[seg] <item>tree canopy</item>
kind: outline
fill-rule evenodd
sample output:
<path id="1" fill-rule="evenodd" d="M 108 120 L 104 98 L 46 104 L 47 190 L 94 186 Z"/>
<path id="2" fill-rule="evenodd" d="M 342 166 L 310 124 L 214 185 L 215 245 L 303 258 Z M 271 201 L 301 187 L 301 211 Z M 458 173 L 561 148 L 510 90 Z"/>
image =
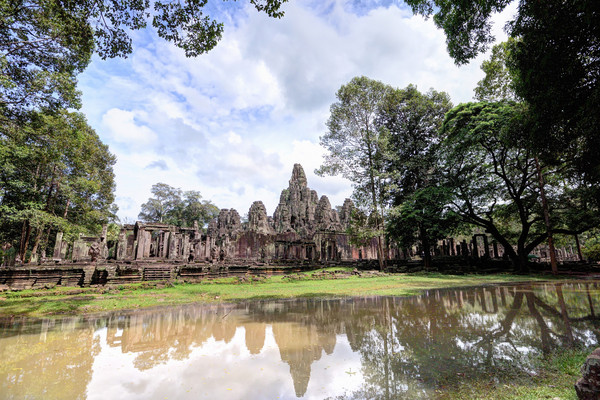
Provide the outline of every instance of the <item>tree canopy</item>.
<path id="1" fill-rule="evenodd" d="M 560 163 L 566 161 L 571 162 L 575 168 L 574 172 L 590 183 L 600 185 L 600 158 L 596 150 L 600 145 L 600 51 L 600 2 L 592 0 L 552 0 L 541 3 L 533 1 L 521 2 L 518 15 L 511 25 L 511 33 L 518 39 L 511 48 L 510 64 L 517 75 L 515 92 L 530 105 L 532 114 L 536 119 L 536 128 L 533 132 L 532 143 L 542 151 L 542 157 L 549 162 Z M 597 196 L 600 201 L 600 191 Z"/>
<path id="2" fill-rule="evenodd" d="M 384 104 L 386 97 L 393 88 L 378 81 L 363 76 L 354 78 L 347 84 L 342 86 L 336 94 L 337 101 L 331 105 L 330 110 L 331 114 L 327 122 L 328 132 L 320 138 L 320 143 L 328 152 L 322 165 L 315 173 L 322 175 L 335 175 L 340 174 L 351 181 L 354 187 L 353 196 L 358 206 L 366 210 L 366 215 L 372 215 L 374 224 L 371 237 L 377 237 L 380 265 L 383 269 L 384 258 L 382 238 L 384 221 L 382 175 L 383 150 L 385 138 L 382 131 L 377 123 L 377 118 Z"/>
<path id="3" fill-rule="evenodd" d="M 201 229 L 219 215 L 219 209 L 211 202 L 207 200 L 203 200 L 199 191 L 184 191 L 164 183 L 157 183 L 152 186 L 151 191 L 153 195 L 148 201 L 141 206 L 141 211 L 138 216 L 142 221 L 149 222 L 156 222 L 174 225 L 182 227 L 192 227 L 197 221 Z"/>
<path id="4" fill-rule="evenodd" d="M 103 224 L 114 218 L 114 176 L 112 168 L 116 160 L 81 114 L 62 111 L 54 114 L 31 113 L 25 118 L 5 124 L 0 133 L 0 240 L 14 243 L 20 235 L 20 256 L 24 258 L 32 233 L 36 234 L 33 250 L 34 255 L 38 248 L 49 240 L 51 231 L 62 230 L 68 235 L 80 232 L 97 232 Z"/>
<path id="5" fill-rule="evenodd" d="M 434 239 L 445 236 L 449 223 L 448 214 L 444 212 L 446 192 L 444 188 L 439 185 L 438 154 L 441 138 L 439 131 L 446 113 L 452 107 L 448 93 L 431 90 L 423 95 L 413 84 L 403 89 L 394 89 L 388 95 L 378 117 L 378 122 L 388 135 L 384 152 L 385 197 L 391 208 L 386 229 L 389 235 L 405 248 L 412 246 L 418 238 L 421 243 L 426 267 L 430 264 L 430 245 Z"/>
<path id="6" fill-rule="evenodd" d="M 215 20 L 205 11 L 209 0 L 187 0 L 178 2 L 141 0 L 137 1 L 118 0 L 114 1 L 100 1 L 78 0 L 66 2 L 58 0 L 24 0 L 16 1 L 0 0 L 0 106 L 6 112 L 11 111 L 15 112 L 41 107 L 78 107 L 79 97 L 75 87 L 77 74 L 84 70 L 95 51 L 101 58 L 124 57 L 132 52 L 131 31 L 147 28 L 149 20 L 160 37 L 183 49 L 188 57 L 202 54 L 214 48 L 222 36 L 223 23 Z M 248 0 L 257 10 L 275 18 L 282 17 L 281 5 L 288 0 Z"/>

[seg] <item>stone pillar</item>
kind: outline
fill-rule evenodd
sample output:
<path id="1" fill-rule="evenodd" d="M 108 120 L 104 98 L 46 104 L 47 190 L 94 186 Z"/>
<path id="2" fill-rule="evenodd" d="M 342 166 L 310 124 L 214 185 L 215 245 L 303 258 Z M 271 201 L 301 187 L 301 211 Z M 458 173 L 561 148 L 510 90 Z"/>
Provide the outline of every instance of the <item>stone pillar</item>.
<path id="1" fill-rule="evenodd" d="M 188 234 L 184 234 L 183 236 L 182 255 L 184 262 L 187 262 L 189 260 L 190 250 L 190 238 Z"/>
<path id="2" fill-rule="evenodd" d="M 124 259 L 126 255 L 127 245 L 126 235 L 126 231 L 123 227 L 120 232 L 118 238 L 115 254 L 115 259 L 118 260 L 122 260 Z"/>
<path id="3" fill-rule="evenodd" d="M 144 238 L 143 258 L 149 258 L 150 254 L 151 240 L 151 232 L 145 231 L 143 232 Z"/>
<path id="4" fill-rule="evenodd" d="M 494 240 L 493 245 L 494 258 L 500 258 L 499 256 L 498 249 L 498 245 L 496 241 L 495 242 Z"/>
<path id="5" fill-rule="evenodd" d="M 478 258 L 479 258 L 478 246 L 477 241 L 477 235 L 473 235 L 472 240 L 472 256 Z"/>
<path id="6" fill-rule="evenodd" d="M 161 247 L 161 252 L 157 255 L 161 258 L 165 258 L 169 257 L 169 245 L 171 238 L 171 232 L 167 231 L 160 236 L 162 237 L 160 249 Z"/>
<path id="7" fill-rule="evenodd" d="M 135 257 L 135 259 L 140 259 L 144 258 L 144 251 L 146 242 L 145 229 L 141 227 L 138 229 L 137 236 L 137 249 Z"/>
<path id="8" fill-rule="evenodd" d="M 177 239 L 178 234 L 171 234 L 170 236 L 169 234 L 168 249 L 168 259 L 176 259 L 177 257 Z"/>
<path id="9" fill-rule="evenodd" d="M 483 239 L 484 253 L 484 257 L 489 259 L 490 258 L 489 245 L 487 235 L 482 235 Z"/>
<path id="10" fill-rule="evenodd" d="M 193 226 L 194 231 L 192 239 L 197 240 L 195 239 L 200 239 L 200 235 L 198 221 L 194 221 Z"/>
<path id="11" fill-rule="evenodd" d="M 61 257 L 62 249 L 62 244 L 63 232 L 57 232 L 56 237 L 55 245 L 54 248 L 53 259 L 56 260 L 62 260 L 62 255 Z"/>
<path id="12" fill-rule="evenodd" d="M 102 231 L 100 239 L 100 259 L 105 260 L 108 258 L 109 252 L 107 242 L 107 226 L 105 223 L 102 227 Z"/>
<path id="13" fill-rule="evenodd" d="M 135 235 L 133 234 L 128 235 L 130 236 L 126 236 L 126 244 L 127 248 L 125 254 L 125 258 L 131 258 L 131 259 L 135 258 L 135 252 L 137 244 L 136 242 Z"/>

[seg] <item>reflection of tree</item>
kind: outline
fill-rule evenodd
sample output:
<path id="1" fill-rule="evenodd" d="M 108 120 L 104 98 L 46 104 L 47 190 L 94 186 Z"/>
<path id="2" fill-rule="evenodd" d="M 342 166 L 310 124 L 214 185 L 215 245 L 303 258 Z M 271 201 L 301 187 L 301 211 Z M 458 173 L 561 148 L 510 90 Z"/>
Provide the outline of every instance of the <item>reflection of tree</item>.
<path id="1" fill-rule="evenodd" d="M 459 382 L 466 383 L 485 374 L 508 379 L 513 374 L 529 370 L 531 359 L 561 346 L 594 345 L 598 343 L 598 286 L 583 282 L 579 283 L 487 287 L 474 289 L 434 290 L 423 296 L 404 298 L 370 298 L 346 300 L 301 300 L 274 302 L 258 302 L 241 305 L 196 306 L 136 312 L 128 315 L 115 315 L 96 320 L 78 319 L 60 320 L 31 325 L 7 324 L 0 353 L 0 394 L 21 389 L 17 396 L 47 397 L 48 381 L 60 383 L 51 387 L 56 398 L 77 398 L 85 395 L 85 388 L 91 377 L 91 366 L 100 344 L 93 339 L 95 328 L 107 327 L 107 345 L 135 354 L 134 365 L 142 371 L 175 360 L 189 359 L 192 350 L 210 340 L 230 342 L 240 326 L 245 330 L 245 343 L 250 355 L 260 354 L 265 346 L 267 325 L 271 325 L 281 360 L 288 364 L 297 397 L 305 395 L 310 380 L 312 364 L 325 354 L 334 354 L 337 336 L 345 334 L 352 349 L 361 353 L 363 383 L 361 389 L 345 397 L 360 399 L 431 398 L 438 388 Z M 27 335 L 11 335 L 16 330 Z"/>
<path id="2" fill-rule="evenodd" d="M 594 303 L 589 293 L 589 285 L 583 284 L 566 285 L 558 284 L 539 287 L 526 286 L 481 288 L 474 290 L 455 290 L 433 292 L 425 296 L 387 302 L 372 311 L 373 321 L 371 326 L 358 322 L 351 337 L 361 354 L 363 365 L 364 385 L 359 391 L 340 398 L 392 399 L 397 398 L 431 398 L 434 390 L 449 384 L 464 383 L 488 374 L 505 380 L 519 373 L 526 374 L 533 358 L 559 347 L 581 344 L 591 346 L 588 338 L 592 323 L 599 322 L 594 317 Z M 583 309 L 582 304 L 588 305 L 588 313 Z M 563 286 L 569 290 L 564 295 Z"/>

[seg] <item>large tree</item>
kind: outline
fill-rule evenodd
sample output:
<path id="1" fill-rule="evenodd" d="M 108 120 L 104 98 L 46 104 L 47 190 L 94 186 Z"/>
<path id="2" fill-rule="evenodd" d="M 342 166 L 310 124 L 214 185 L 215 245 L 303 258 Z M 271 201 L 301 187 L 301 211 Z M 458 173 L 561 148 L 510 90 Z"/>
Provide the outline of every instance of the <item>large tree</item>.
<path id="1" fill-rule="evenodd" d="M 125 56 L 132 52 L 131 31 L 145 28 L 150 21 L 160 37 L 173 43 L 184 50 L 187 56 L 196 56 L 212 49 L 220 39 L 223 31 L 223 24 L 212 18 L 206 11 L 208 0 L 160 1 L 129 1 L 125 0 L 105 1 L 76 0 L 72 1 L 50 0 L 0 0 L 0 107 L 12 113 L 38 107 L 72 107 L 78 105 L 78 94 L 75 89 L 75 76 L 87 66 L 94 51 L 102 58 Z M 283 15 L 280 6 L 288 0 L 248 0 L 257 10 L 277 19 Z"/>
<path id="2" fill-rule="evenodd" d="M 184 227 L 189 227 L 193 226 L 194 222 L 198 222 L 200 227 L 204 227 L 210 221 L 218 216 L 219 210 L 213 203 L 207 200 L 203 200 L 199 191 L 188 191 L 184 192 L 180 189 L 176 188 L 164 183 L 157 183 L 152 186 L 151 191 L 154 197 L 150 197 L 146 203 L 142 204 L 141 211 L 138 216 L 142 221 L 164 223 Z"/>
<path id="3" fill-rule="evenodd" d="M 484 103 L 460 104 L 447 114 L 442 130 L 447 137 L 444 142 L 445 184 L 453 190 L 451 209 L 469 223 L 483 228 L 500 243 L 518 271 L 525 272 L 528 268 L 527 255 L 548 237 L 540 196 L 539 171 L 537 167 L 536 152 L 527 145 L 526 140 L 533 123 L 526 105 L 512 102 Z M 565 178 L 563 169 L 558 167 L 552 170 L 546 169 L 547 203 L 553 218 L 553 232 L 572 234 L 581 232 L 597 225 L 597 219 L 587 211 L 589 203 L 586 196 L 587 186 Z"/>
<path id="4" fill-rule="evenodd" d="M 440 184 L 438 177 L 438 151 L 441 137 L 439 131 L 446 113 L 452 106 L 448 94 L 431 90 L 423 95 L 415 86 L 410 85 L 404 89 L 395 89 L 389 92 L 377 119 L 378 124 L 385 129 L 388 135 L 384 156 L 385 188 L 386 200 L 392 205 L 386 227 L 389 235 L 405 248 L 413 245 L 417 237 L 420 241 L 424 256 L 425 267 L 429 267 L 431 261 L 430 246 L 433 241 L 446 234 L 446 230 L 452 225 L 448 214 L 444 212 L 446 191 Z"/>
<path id="5" fill-rule="evenodd" d="M 521 2 L 517 17 L 511 26 L 511 33 L 518 39 L 511 48 L 510 66 L 517 73 L 516 92 L 527 101 L 536 120 L 536 128 L 533 132 L 532 143 L 541 150 L 542 156 L 547 162 L 556 163 L 568 162 L 572 164 L 575 172 L 587 181 L 600 187 L 600 158 L 597 151 L 600 145 L 600 2 L 593 0 L 551 0 L 542 2 L 531 1 Z M 600 189 L 596 196 L 600 204 Z"/>
<path id="6" fill-rule="evenodd" d="M 330 106 L 330 116 L 327 122 L 328 132 L 320 138 L 320 143 L 327 151 L 323 164 L 315 173 L 322 175 L 341 175 L 353 182 L 354 191 L 353 196 L 358 207 L 363 208 L 366 215 L 371 215 L 374 222 L 374 228 L 371 235 L 377 238 L 380 268 L 384 268 L 385 261 L 383 237 L 384 217 L 384 208 L 382 180 L 383 164 L 383 152 L 385 144 L 385 133 L 378 124 L 376 120 L 392 87 L 363 76 L 354 78 L 347 84 L 342 86 L 336 94 L 337 101 Z"/>
<path id="7" fill-rule="evenodd" d="M 596 0 L 519 0 L 516 16 L 505 28 L 508 34 L 515 39 L 511 45 L 510 61 L 516 95 L 528 103 L 532 117 L 536 120 L 534 129 L 527 133 L 531 144 L 547 163 L 560 164 L 567 161 L 574 167 L 573 172 L 590 184 L 600 188 L 600 158 L 596 150 L 600 145 L 600 83 L 600 3 Z M 485 50 L 495 40 L 491 33 L 491 15 L 502 10 L 512 1 L 508 0 L 404 0 L 418 13 L 433 17 L 436 24 L 445 31 L 449 53 L 459 65 L 466 63 Z M 595 194 L 596 202 L 600 204 L 600 189 Z"/>
<path id="8" fill-rule="evenodd" d="M 4 125 L 0 135 L 0 236 L 2 240 L 14 244 L 20 248 L 20 255 L 23 260 L 28 249 L 35 255 L 49 241 L 51 231 L 62 230 L 68 235 L 80 232 L 98 233 L 101 225 L 113 217 L 114 177 L 112 169 L 115 159 L 81 114 L 63 111 L 54 114 L 32 113 Z"/>

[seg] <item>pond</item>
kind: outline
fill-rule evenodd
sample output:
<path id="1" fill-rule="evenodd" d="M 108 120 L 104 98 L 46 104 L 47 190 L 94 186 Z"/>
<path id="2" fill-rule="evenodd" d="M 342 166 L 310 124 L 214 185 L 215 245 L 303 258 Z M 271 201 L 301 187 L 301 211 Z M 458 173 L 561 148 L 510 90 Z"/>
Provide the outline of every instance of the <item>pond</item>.
<path id="1" fill-rule="evenodd" d="M 37 320 L 17 319 L 0 321 L 0 399 L 284 399 L 363 398 L 432 398 L 436 390 L 460 380 L 466 382 L 486 376 L 497 379 L 516 371 L 531 372 L 533 359 L 558 348 L 577 345 L 596 346 L 600 343 L 600 281 L 540 283 L 429 291 L 421 296 L 402 298 L 387 297 L 317 300 L 264 301 L 233 305 L 198 305 L 95 316 Z"/>

